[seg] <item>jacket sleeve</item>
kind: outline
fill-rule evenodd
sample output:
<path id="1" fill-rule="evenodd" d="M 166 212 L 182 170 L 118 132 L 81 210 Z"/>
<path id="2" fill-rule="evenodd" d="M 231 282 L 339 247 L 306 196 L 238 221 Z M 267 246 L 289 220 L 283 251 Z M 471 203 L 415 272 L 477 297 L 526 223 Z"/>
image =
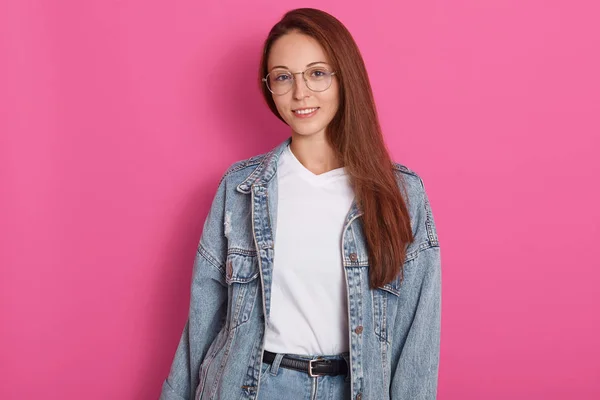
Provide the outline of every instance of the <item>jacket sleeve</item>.
<path id="1" fill-rule="evenodd" d="M 441 315 L 441 266 L 440 249 L 432 214 L 422 181 L 420 181 L 421 193 L 416 212 L 414 251 L 409 248 L 404 268 L 404 280 L 400 289 L 399 308 L 396 315 L 396 324 L 395 349 L 392 353 L 395 358 L 391 376 L 390 399 L 395 400 L 435 400 L 437 393 L 440 341 Z"/>
<path id="2" fill-rule="evenodd" d="M 224 261 L 226 257 L 226 239 L 224 235 L 225 184 L 222 179 L 205 222 L 202 235 L 198 247 L 194 262 L 188 319 L 183 330 L 168 377 L 163 384 L 160 400 L 186 400 L 194 398 L 199 379 L 200 366 L 207 353 L 209 348 L 222 326 L 225 317 L 227 304 L 227 286 L 225 280 Z"/>
<path id="3" fill-rule="evenodd" d="M 438 375 L 440 335 L 441 293 L 440 247 L 434 246 L 420 252 L 411 267 L 415 269 L 415 273 L 419 272 L 421 282 L 419 293 L 415 296 L 406 296 L 413 299 L 398 310 L 397 318 L 402 318 L 407 314 L 412 316 L 412 320 L 401 349 L 397 365 L 391 381 L 391 400 L 432 400 L 436 399 Z M 403 312 L 404 316 L 400 316 Z"/>

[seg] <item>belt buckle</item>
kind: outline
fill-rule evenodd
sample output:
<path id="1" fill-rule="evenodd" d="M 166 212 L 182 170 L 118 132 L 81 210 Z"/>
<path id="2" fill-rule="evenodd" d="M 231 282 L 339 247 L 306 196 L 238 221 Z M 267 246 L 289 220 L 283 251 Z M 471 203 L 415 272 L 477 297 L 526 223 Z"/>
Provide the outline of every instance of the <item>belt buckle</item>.
<path id="1" fill-rule="evenodd" d="M 324 374 L 314 374 L 313 371 L 313 362 L 320 361 L 322 360 L 317 359 L 315 360 L 309 360 L 309 370 L 308 372 L 310 377 L 315 377 L 324 376 Z"/>

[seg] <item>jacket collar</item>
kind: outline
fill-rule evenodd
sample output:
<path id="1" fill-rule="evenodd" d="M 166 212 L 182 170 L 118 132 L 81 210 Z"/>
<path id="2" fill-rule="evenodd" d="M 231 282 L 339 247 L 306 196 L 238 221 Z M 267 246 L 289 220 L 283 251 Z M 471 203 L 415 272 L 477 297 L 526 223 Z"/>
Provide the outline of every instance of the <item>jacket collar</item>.
<path id="1" fill-rule="evenodd" d="M 269 152 L 265 154 L 259 164 L 245 180 L 236 187 L 239 192 L 247 194 L 251 192 L 253 186 L 266 186 L 270 180 L 274 177 L 277 171 L 278 161 L 280 156 L 285 149 L 291 142 L 291 137 L 290 137 Z M 346 222 L 349 223 L 356 217 L 361 216 L 363 213 L 359 208 L 355 199 L 347 216 Z"/>
<path id="2" fill-rule="evenodd" d="M 279 157 L 285 149 L 291 142 L 291 137 L 290 137 L 269 152 L 265 154 L 259 164 L 245 180 L 237 186 L 237 190 L 242 193 L 250 193 L 252 186 L 266 186 L 271 179 L 275 176 L 277 169 Z"/>

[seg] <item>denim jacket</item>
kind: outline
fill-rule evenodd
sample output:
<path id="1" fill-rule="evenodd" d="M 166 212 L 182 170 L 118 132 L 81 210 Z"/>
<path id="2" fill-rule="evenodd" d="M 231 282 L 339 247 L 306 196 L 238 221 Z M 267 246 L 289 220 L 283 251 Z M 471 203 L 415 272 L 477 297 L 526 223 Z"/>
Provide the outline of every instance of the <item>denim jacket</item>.
<path id="1" fill-rule="evenodd" d="M 161 400 L 203 399 L 258 399 L 266 322 L 269 323 L 277 206 L 277 159 L 290 140 L 290 138 L 272 151 L 234 164 L 224 174 L 206 220 L 194 263 L 189 314 L 169 374 L 162 387 Z M 341 250 L 346 279 L 349 325 L 351 391 L 353 399 L 382 400 L 386 399 L 403 400 L 436 399 L 438 373 L 441 293 L 441 265 L 438 238 L 430 206 L 421 178 L 403 165 L 395 164 L 396 179 L 404 182 L 405 190 L 401 192 L 407 202 L 415 241 L 409 245 L 404 266 L 404 276 L 372 291 L 369 287 L 369 259 L 359 209 L 354 201 L 347 215 L 343 229 Z"/>

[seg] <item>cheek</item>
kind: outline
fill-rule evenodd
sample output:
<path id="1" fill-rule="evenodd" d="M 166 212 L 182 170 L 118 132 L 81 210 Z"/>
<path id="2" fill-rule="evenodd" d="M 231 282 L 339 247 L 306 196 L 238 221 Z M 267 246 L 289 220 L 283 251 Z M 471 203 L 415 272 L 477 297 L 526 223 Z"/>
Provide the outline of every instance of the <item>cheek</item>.
<path id="1" fill-rule="evenodd" d="M 327 103 L 330 107 L 337 109 L 339 101 L 339 90 L 338 85 L 334 83 L 327 91 L 322 93 L 323 97 L 322 96 L 323 101 Z"/>
<path id="2" fill-rule="evenodd" d="M 285 119 L 287 119 L 286 111 L 288 107 L 286 105 L 290 103 L 285 99 L 285 96 L 272 96 L 273 100 L 276 107 L 280 115 Z"/>
<path id="3" fill-rule="evenodd" d="M 334 113 L 338 109 L 339 103 L 339 99 L 336 93 L 334 91 L 333 93 L 323 98 L 323 102 L 327 104 L 329 109 Z"/>

